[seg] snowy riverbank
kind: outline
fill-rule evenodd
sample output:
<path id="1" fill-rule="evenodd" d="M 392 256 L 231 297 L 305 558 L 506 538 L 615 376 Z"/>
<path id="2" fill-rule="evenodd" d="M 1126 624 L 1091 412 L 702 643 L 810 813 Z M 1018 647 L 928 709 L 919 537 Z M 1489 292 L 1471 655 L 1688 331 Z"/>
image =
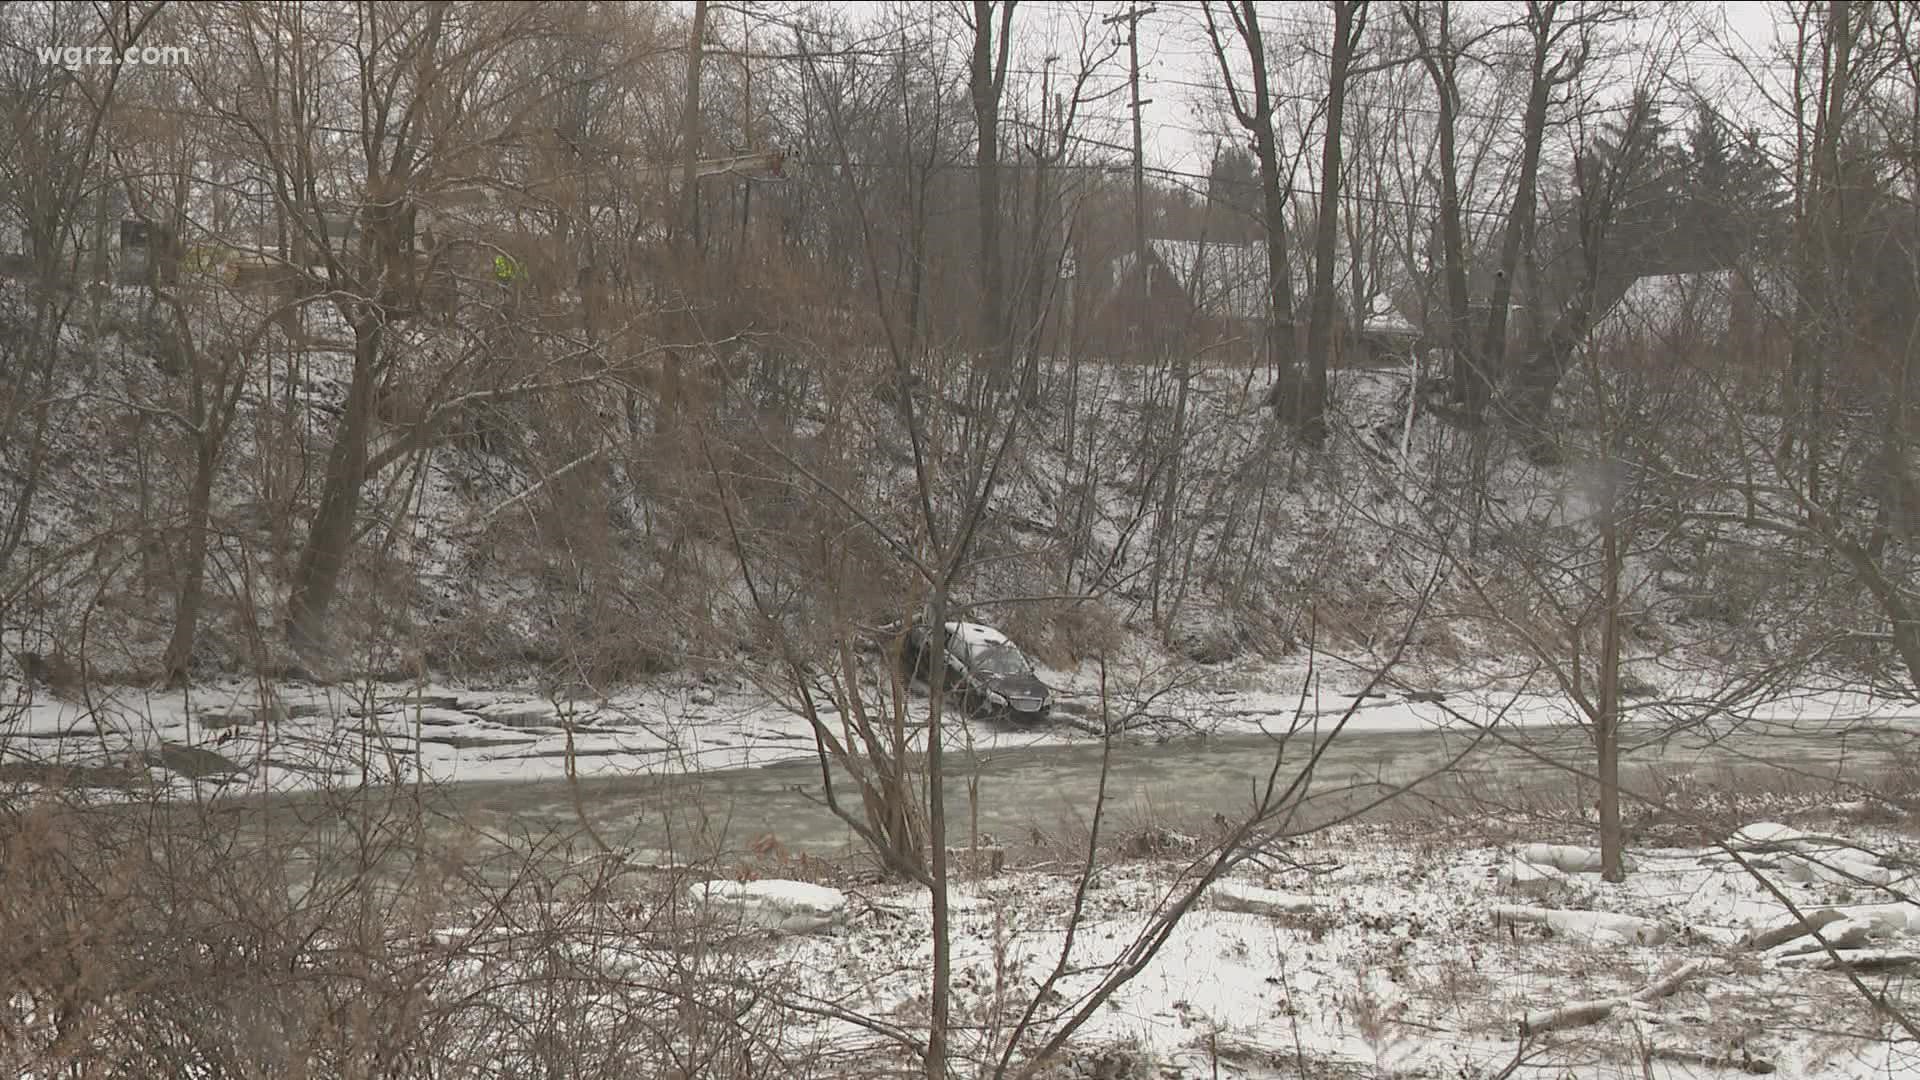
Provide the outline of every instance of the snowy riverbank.
<path id="1" fill-rule="evenodd" d="M 1212 887 L 1152 954 L 1139 976 L 1095 1007 L 1062 1056 L 1056 1077 L 1505 1076 L 1920 1076 L 1913 1045 L 1851 985 L 1845 963 L 1902 1008 L 1913 1005 L 1902 972 L 1920 964 L 1920 907 L 1907 900 L 1920 851 L 1910 838 L 1856 821 L 1877 807 L 1781 805 L 1774 808 L 1804 828 L 1754 820 L 1710 847 L 1636 850 L 1624 884 L 1578 870 L 1582 850 L 1461 836 L 1462 825 L 1345 827 L 1298 839 Z M 839 883 L 779 881 L 805 865 L 772 853 L 732 870 L 722 885 L 681 884 L 726 940 L 732 977 L 760 987 L 764 1009 L 792 1008 L 777 1024 L 789 1053 L 857 1060 L 874 1076 L 924 1024 L 931 927 L 927 893 L 915 886 Z M 1067 943 L 1077 881 L 1069 859 L 1050 868 L 1016 869 L 955 887 L 953 957 L 957 1053 L 996 1055 L 1037 994 L 1024 1047 L 1041 1044 L 1155 928 L 1155 915 L 1192 880 L 1188 862 L 1164 857 L 1106 862 L 1092 877 L 1063 976 L 1048 985 Z M 439 936 L 478 957 L 504 956 L 516 931 L 498 923 L 487 929 L 451 926 Z M 623 917 L 648 918 L 646 902 Z"/>
<path id="2" fill-rule="evenodd" d="M 235 681 L 177 693 L 129 687 L 94 687 L 82 698 L 58 698 L 0 680 L 0 760 L 16 771 L 50 765 L 148 773 L 153 780 L 213 780 L 232 791 L 295 790 L 327 783 L 423 778 L 441 782 L 543 780 L 572 775 L 675 775 L 773 764 L 812 756 L 815 743 L 807 719 L 750 683 L 679 680 L 624 691 L 603 699 L 551 698 L 513 689 L 471 689 L 437 684 L 272 685 Z M 1286 733 L 1325 735 L 1351 710 L 1343 730 L 1352 733 L 1471 731 L 1482 724 L 1514 729 L 1573 723 L 1577 716 L 1564 698 L 1508 691 L 1381 693 L 1365 699 L 1334 690 L 1303 698 L 1297 690 L 1241 688 L 1289 685 L 1288 673 L 1240 674 L 1226 686 L 1204 682 L 1132 692 L 1110 688 L 1109 712 L 1133 738 L 1148 741 Z M 1908 703 L 1828 690 L 1776 701 L 1718 720 L 1718 731 L 1737 724 L 1813 736 L 1868 727 L 1920 731 L 1920 711 Z M 1100 717 L 1097 672 L 1050 672 L 1046 678 L 1063 692 L 1053 721 L 1038 727 L 979 718 L 957 720 L 952 744 L 984 752 L 1088 742 Z"/>

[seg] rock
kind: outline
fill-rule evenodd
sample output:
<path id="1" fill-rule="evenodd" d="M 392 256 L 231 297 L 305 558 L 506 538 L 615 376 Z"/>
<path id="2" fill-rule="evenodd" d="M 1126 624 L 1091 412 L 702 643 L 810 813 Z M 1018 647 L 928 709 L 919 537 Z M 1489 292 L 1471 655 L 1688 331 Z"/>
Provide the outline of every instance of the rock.
<path id="1" fill-rule="evenodd" d="M 1311 896 L 1292 894 L 1231 881 L 1217 881 L 1209 889 L 1213 906 L 1218 910 L 1240 912 L 1272 917 L 1313 913 L 1319 906 Z"/>
<path id="2" fill-rule="evenodd" d="M 749 882 L 713 881 L 690 885 L 690 897 L 696 909 L 714 917 L 792 934 L 807 933 L 827 928 L 845 918 L 847 896 L 838 889 L 801 882 L 775 879 Z"/>

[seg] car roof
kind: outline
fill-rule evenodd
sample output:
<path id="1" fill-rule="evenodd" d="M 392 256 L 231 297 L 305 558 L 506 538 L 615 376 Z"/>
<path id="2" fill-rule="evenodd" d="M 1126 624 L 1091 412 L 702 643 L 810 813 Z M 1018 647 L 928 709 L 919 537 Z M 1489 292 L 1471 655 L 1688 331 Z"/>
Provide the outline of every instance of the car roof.
<path id="1" fill-rule="evenodd" d="M 982 624 L 963 622 L 950 622 L 945 625 L 948 639 L 964 644 L 970 648 L 986 646 L 1013 646 L 1011 640 L 994 628 Z"/>

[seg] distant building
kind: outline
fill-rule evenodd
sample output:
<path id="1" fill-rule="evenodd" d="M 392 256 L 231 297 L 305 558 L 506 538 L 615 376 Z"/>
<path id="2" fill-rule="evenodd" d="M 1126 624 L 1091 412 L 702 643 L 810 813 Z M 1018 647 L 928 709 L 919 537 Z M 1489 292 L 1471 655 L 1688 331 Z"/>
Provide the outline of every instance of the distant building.
<path id="1" fill-rule="evenodd" d="M 1267 252 L 1264 243 L 1151 238 L 1148 242 L 1146 296 L 1140 296 L 1133 252 L 1123 253 L 1111 263 L 1111 282 L 1092 346 L 1098 351 L 1123 352 L 1130 346 L 1207 348 L 1249 361 L 1263 355 L 1269 311 Z M 1406 356 L 1418 348 L 1423 337 L 1418 327 L 1383 294 L 1371 298 L 1356 341 L 1349 300 L 1343 292 L 1339 299 L 1340 318 L 1335 343 L 1339 363 L 1372 364 Z M 1296 335 L 1304 329 L 1304 310 L 1311 284 L 1302 277 L 1293 282 Z M 1342 285 L 1351 278 L 1343 270 L 1337 278 Z"/>
<path id="2" fill-rule="evenodd" d="M 1767 354 L 1784 349 L 1784 329 L 1792 304 L 1792 287 L 1781 275 L 1771 271 L 1714 271 L 1640 276 L 1631 283 L 1617 301 L 1596 319 L 1588 339 L 1594 347 L 1650 358 L 1679 359 L 1714 356 L 1730 359 L 1769 359 Z"/>

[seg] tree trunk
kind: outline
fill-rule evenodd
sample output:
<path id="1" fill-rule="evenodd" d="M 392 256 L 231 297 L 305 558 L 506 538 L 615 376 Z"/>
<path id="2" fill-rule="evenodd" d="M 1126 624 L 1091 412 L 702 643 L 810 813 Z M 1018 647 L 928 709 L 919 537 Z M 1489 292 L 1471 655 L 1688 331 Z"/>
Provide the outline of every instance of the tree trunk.
<path id="1" fill-rule="evenodd" d="M 1342 157 L 1341 136 L 1348 75 L 1364 22 L 1364 4 L 1356 0 L 1334 0 L 1334 39 L 1331 53 L 1327 107 L 1322 151 L 1313 286 L 1309 313 L 1306 381 L 1302 389 L 1299 422 L 1302 435 L 1314 446 L 1324 442 L 1329 359 L 1332 346 L 1335 301 L 1334 288 Z"/>
<path id="2" fill-rule="evenodd" d="M 1000 238 L 1000 189 L 998 111 L 1009 46 L 1007 36 L 1011 15 L 1011 0 L 1003 0 L 1001 38 L 996 45 L 993 26 L 994 0 L 974 0 L 974 32 L 970 87 L 977 128 L 976 170 L 980 281 L 979 331 L 995 386 L 1004 386 L 1010 374 L 1011 350 L 1008 342 L 1003 257 Z"/>
<path id="3" fill-rule="evenodd" d="M 1609 452 L 1606 465 L 1610 472 L 1605 481 L 1605 504 L 1601 509 L 1603 596 L 1604 605 L 1597 710 L 1594 724 L 1599 792 L 1598 812 L 1603 879 L 1610 882 L 1622 882 L 1625 877 L 1619 795 L 1619 677 L 1621 657 L 1620 628 L 1620 581 L 1623 571 L 1619 540 L 1616 482 L 1613 473 L 1619 466 L 1619 454 Z"/>
<path id="4" fill-rule="evenodd" d="M 946 644 L 946 598 L 944 588 L 936 587 L 931 598 L 928 642 L 929 716 L 926 757 L 928 810 L 928 839 L 930 846 L 932 966 L 930 994 L 930 1020 L 925 1062 L 927 1080 L 949 1080 L 947 1064 L 951 1008 L 951 937 L 948 886 L 948 866 L 944 794 L 943 728 L 946 666 L 944 655 Z"/>
<path id="5" fill-rule="evenodd" d="M 383 329 L 377 318 L 364 316 L 355 322 L 355 361 L 344 409 L 328 456 L 322 496 L 297 567 L 289 605 L 289 639 L 296 652 L 309 661 L 326 659 L 328 651 L 327 618 L 351 547 L 365 472 Z"/>
<path id="6" fill-rule="evenodd" d="M 1234 13 L 1246 46 L 1253 89 L 1251 111 L 1236 110 L 1240 123 L 1253 134 L 1261 188 L 1268 275 L 1266 345 L 1269 361 L 1274 370 L 1274 380 L 1265 401 L 1280 417 L 1291 418 L 1297 413 L 1293 387 L 1296 342 L 1293 318 L 1294 300 L 1286 222 L 1287 194 L 1282 184 L 1266 50 L 1257 7 L 1252 0 L 1239 0 Z"/>
<path id="7" fill-rule="evenodd" d="M 1830 355 L 1845 346 L 1844 337 L 1851 329 L 1844 258 L 1846 222 L 1840 170 L 1840 154 L 1852 81 L 1853 22 L 1850 0 L 1829 0 L 1825 49 L 1828 60 L 1815 136 L 1811 228 L 1802 235 L 1812 249 L 1807 256 L 1812 271 L 1803 289 L 1814 305 L 1806 324 L 1814 338 L 1794 354 L 1796 385 L 1801 398 L 1797 411 L 1803 440 L 1805 488 L 1810 503 L 1823 501 L 1822 469 L 1827 431 L 1824 412 L 1826 369 Z"/>
<path id="8" fill-rule="evenodd" d="M 699 149 L 701 72 L 708 0 L 695 0 L 688 50 L 685 93 L 681 126 L 681 188 L 680 229 L 689 242 L 691 251 L 697 253 L 702 250 L 699 219 L 697 165 Z"/>
<path id="9" fill-rule="evenodd" d="M 188 679 L 199 619 L 203 604 L 212 490 L 217 461 L 217 448 L 210 445 L 208 435 L 203 432 L 197 440 L 194 475 L 186 510 L 186 548 L 176 600 L 173 626 L 163 660 L 163 677 L 169 689 L 184 686 Z"/>
<path id="10" fill-rule="evenodd" d="M 1475 421 L 1482 417 L 1505 363 L 1508 313 L 1523 249 L 1531 247 L 1537 201 L 1537 181 L 1551 91 L 1559 65 L 1550 70 L 1547 64 L 1557 4 L 1535 5 L 1530 11 L 1534 40 L 1531 62 L 1529 96 L 1524 118 L 1522 157 L 1512 206 L 1503 238 L 1500 262 L 1490 297 L 1486 336 L 1466 389 L 1467 409 Z"/>
<path id="11" fill-rule="evenodd" d="M 1164 639 L 1173 627 L 1162 606 L 1162 590 L 1165 584 L 1168 561 L 1172 557 L 1177 523 L 1192 371 L 1191 361 L 1184 349 L 1179 349 L 1174 358 L 1175 398 L 1172 411 L 1171 426 L 1165 451 L 1166 465 L 1159 506 L 1154 523 L 1154 552 L 1149 590 L 1152 616 Z"/>
<path id="12" fill-rule="evenodd" d="M 1617 268 L 1580 287 L 1577 295 L 1548 331 L 1544 340 L 1536 345 L 1518 366 L 1514 374 L 1510 404 L 1503 405 L 1511 422 L 1525 433 L 1525 441 L 1536 458 L 1553 442 L 1547 423 L 1555 392 L 1574 354 L 1589 334 L 1594 313 L 1608 310 L 1622 298 L 1634 279 Z"/>
<path id="13" fill-rule="evenodd" d="M 1404 14 L 1421 47 L 1421 60 L 1436 90 L 1440 194 L 1439 220 L 1448 318 L 1446 322 L 1452 401 L 1461 402 L 1469 400 L 1468 385 L 1476 366 L 1471 351 L 1470 309 L 1458 181 L 1456 134 L 1457 85 L 1450 29 L 1450 3 L 1438 5 L 1438 37 L 1431 45 L 1426 41 L 1424 27 L 1413 9 Z"/>

